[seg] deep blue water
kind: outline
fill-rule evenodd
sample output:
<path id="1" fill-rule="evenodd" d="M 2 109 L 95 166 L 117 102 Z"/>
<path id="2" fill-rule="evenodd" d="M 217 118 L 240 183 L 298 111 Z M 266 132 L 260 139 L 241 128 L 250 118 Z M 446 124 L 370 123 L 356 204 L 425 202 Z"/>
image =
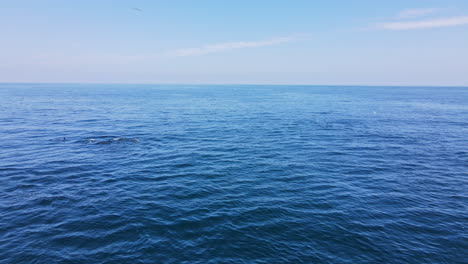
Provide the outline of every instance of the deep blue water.
<path id="1" fill-rule="evenodd" d="M 309 86 L 234 86 L 1 84 L 0 92 L 0 263 L 255 263 L 467 263 L 468 250 L 468 88 L 428 87 L 331 87 Z"/>

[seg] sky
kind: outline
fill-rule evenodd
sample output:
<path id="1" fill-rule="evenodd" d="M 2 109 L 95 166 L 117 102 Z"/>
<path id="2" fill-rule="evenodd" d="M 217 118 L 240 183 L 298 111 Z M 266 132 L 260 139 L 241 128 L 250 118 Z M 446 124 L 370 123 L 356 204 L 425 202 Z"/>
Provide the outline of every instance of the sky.
<path id="1" fill-rule="evenodd" d="M 403 85 L 468 86 L 468 0 L 394 0 L 390 1 L 364 0 L 135 0 L 0 0 L 0 82 L 97 83 L 250 84 L 370 85 Z"/>

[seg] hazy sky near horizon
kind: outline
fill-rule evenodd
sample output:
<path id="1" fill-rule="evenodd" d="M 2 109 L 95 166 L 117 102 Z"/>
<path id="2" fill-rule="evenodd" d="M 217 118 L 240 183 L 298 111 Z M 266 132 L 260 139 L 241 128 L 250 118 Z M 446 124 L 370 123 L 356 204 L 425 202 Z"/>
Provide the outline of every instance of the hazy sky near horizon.
<path id="1" fill-rule="evenodd" d="M 234 0 L 230 1 L 212 0 L 99 0 L 41 0 L 0 0 L 0 82 L 161 83 L 208 83 L 370 85 L 445 85 L 468 86 L 468 0 L 394 0 L 390 1 L 362 0 L 345 1 L 341 0 Z"/>

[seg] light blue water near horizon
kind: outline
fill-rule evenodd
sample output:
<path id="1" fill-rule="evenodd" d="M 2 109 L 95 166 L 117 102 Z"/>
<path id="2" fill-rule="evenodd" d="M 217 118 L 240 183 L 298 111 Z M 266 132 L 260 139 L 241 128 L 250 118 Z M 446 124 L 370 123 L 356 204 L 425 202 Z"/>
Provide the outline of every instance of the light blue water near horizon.
<path id="1" fill-rule="evenodd" d="M 468 248 L 468 136 L 468 88 L 450 87 L 265 86 L 245 85 L 144 85 L 0 84 L 0 263 L 466 263 Z"/>

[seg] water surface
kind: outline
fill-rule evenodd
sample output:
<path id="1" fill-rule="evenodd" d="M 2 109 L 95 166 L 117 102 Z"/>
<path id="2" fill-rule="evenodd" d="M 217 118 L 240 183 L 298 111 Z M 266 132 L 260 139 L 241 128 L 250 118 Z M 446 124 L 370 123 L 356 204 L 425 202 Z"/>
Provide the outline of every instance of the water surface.
<path id="1" fill-rule="evenodd" d="M 0 263 L 349 263 L 465 263 L 468 258 L 468 88 L 430 87 L 368 87 L 137 85 L 0 84 Z"/>

